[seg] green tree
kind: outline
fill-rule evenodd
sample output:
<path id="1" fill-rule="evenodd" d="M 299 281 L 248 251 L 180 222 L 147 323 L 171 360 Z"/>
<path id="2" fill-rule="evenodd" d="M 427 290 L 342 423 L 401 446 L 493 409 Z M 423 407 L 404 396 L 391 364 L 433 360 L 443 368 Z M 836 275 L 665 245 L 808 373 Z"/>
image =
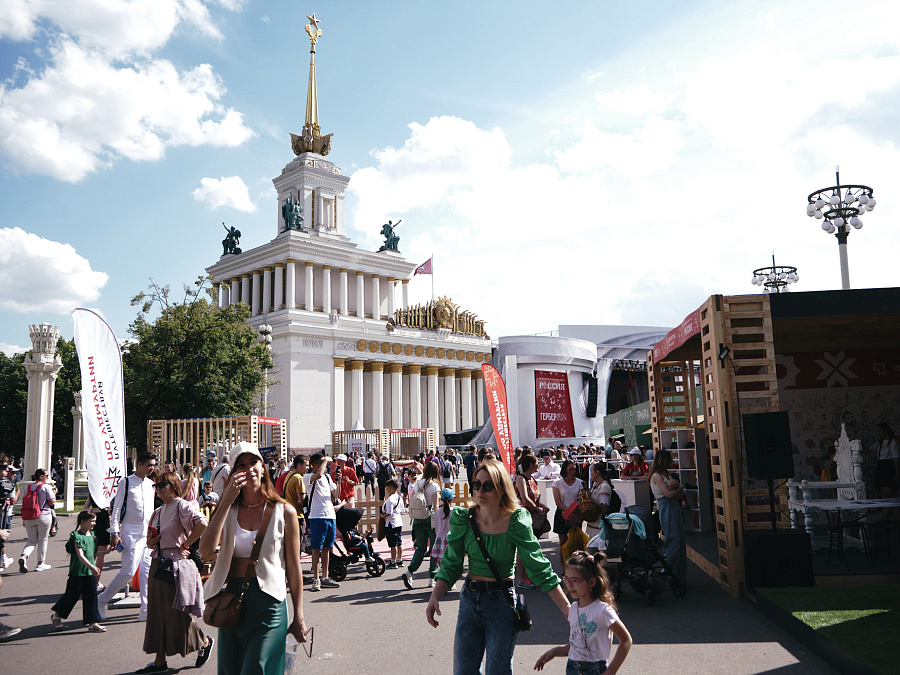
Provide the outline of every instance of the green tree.
<path id="1" fill-rule="evenodd" d="M 264 369 L 273 367 L 269 352 L 259 341 L 256 331 L 248 323 L 250 312 L 246 305 L 236 304 L 221 309 L 202 296 L 207 295 L 215 301 L 215 290 L 207 287 L 208 278 L 200 277 L 192 286 L 184 285 L 184 296 L 178 303 L 171 300 L 169 287 L 161 287 L 152 282 L 147 293 L 140 293 L 132 301 L 132 306 L 140 305 L 140 313 L 128 329 L 135 341 L 125 346 L 124 365 L 126 420 L 126 432 L 130 442 L 142 450 L 146 448 L 147 422 L 152 419 L 215 417 L 250 414 L 253 402 L 264 382 Z M 150 314 L 157 311 L 160 315 L 151 322 Z"/>

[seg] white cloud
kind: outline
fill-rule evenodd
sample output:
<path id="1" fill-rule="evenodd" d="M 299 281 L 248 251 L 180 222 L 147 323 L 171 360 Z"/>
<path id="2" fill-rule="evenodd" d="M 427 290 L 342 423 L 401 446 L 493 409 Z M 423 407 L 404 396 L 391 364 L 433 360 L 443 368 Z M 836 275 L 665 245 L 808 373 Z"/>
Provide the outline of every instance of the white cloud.
<path id="1" fill-rule="evenodd" d="M 602 92 L 595 97 L 602 110 L 609 110 L 626 114 L 639 116 L 650 114 L 660 114 L 667 108 L 667 98 L 662 92 L 651 90 L 646 83 L 641 83 L 640 86 L 606 92 Z"/>
<path id="2" fill-rule="evenodd" d="M 108 275 L 91 269 L 90 262 L 78 254 L 71 245 L 48 240 L 18 228 L 2 228 L 0 232 L 0 288 L 5 289 L 0 299 L 0 310 L 19 312 L 38 312 L 67 313 L 84 303 L 96 301 L 108 279 Z"/>
<path id="3" fill-rule="evenodd" d="M 192 194 L 195 199 L 208 205 L 213 209 L 226 207 L 250 213 L 256 209 L 256 204 L 251 201 L 248 188 L 242 179 L 238 176 L 233 176 L 217 179 L 205 177 L 201 179 L 201 187 L 194 190 Z"/>
<path id="4" fill-rule="evenodd" d="M 16 354 L 21 354 L 26 352 L 32 347 L 25 347 L 9 344 L 4 342 L 0 342 L 0 351 L 10 357 Z"/>

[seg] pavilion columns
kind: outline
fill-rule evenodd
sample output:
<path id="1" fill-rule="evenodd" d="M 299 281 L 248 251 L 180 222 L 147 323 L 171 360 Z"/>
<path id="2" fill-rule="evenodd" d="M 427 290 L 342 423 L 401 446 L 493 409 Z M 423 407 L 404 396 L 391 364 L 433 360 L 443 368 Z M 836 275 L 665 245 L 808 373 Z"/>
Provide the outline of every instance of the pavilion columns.
<path id="1" fill-rule="evenodd" d="M 260 274 L 259 270 L 253 270 L 252 273 L 251 302 L 251 316 L 256 316 L 261 313 L 260 306 Z"/>
<path id="2" fill-rule="evenodd" d="M 371 375 L 371 404 L 370 411 L 371 415 L 372 427 L 376 429 L 383 428 L 384 422 L 384 382 L 383 378 L 384 362 L 378 361 L 367 362 Z"/>
<path id="3" fill-rule="evenodd" d="M 479 369 L 473 372 L 475 381 L 476 411 L 476 426 L 482 426 L 485 422 L 485 416 L 484 403 L 485 399 L 483 374 L 481 370 Z"/>
<path id="4" fill-rule="evenodd" d="M 380 276 L 376 274 L 372 274 L 372 319 L 380 319 Z"/>
<path id="5" fill-rule="evenodd" d="M 357 421 L 363 422 L 363 374 L 365 363 L 363 360 L 350 360 L 351 374 L 351 421 L 351 426 L 355 425 Z"/>
<path id="6" fill-rule="evenodd" d="M 402 289 L 402 309 L 408 309 L 408 289 L 409 279 L 401 279 Z"/>
<path id="7" fill-rule="evenodd" d="M 229 304 L 235 304 L 241 301 L 240 298 L 240 277 L 236 276 L 231 278 L 231 284 L 229 296 Z"/>
<path id="8" fill-rule="evenodd" d="M 82 392 L 78 391 L 74 393 L 75 405 L 71 408 L 71 412 L 73 419 L 73 452 L 75 463 L 76 478 L 81 479 L 86 478 L 86 464 L 83 441 L 83 427 L 82 422 L 83 418 L 82 397 Z"/>
<path id="9" fill-rule="evenodd" d="M 396 282 L 395 278 L 389 276 L 387 279 L 387 283 L 388 317 L 393 317 L 395 310 L 395 292 Z"/>
<path id="10" fill-rule="evenodd" d="M 406 366 L 406 371 L 409 376 L 408 390 L 409 416 L 407 423 L 410 428 L 421 428 L 421 366 L 417 365 Z"/>
<path id="11" fill-rule="evenodd" d="M 313 311 L 314 307 L 313 300 L 313 294 L 314 286 L 313 271 L 314 263 L 310 261 L 305 261 L 305 309 L 308 311 Z"/>
<path id="12" fill-rule="evenodd" d="M 250 283 L 251 275 L 248 273 L 241 273 L 241 302 L 246 305 L 251 306 L 251 281 Z"/>
<path id="13" fill-rule="evenodd" d="M 364 272 L 360 271 L 356 271 L 356 283 L 357 287 L 356 298 L 356 316 L 359 318 L 365 318 L 365 285 Z"/>
<path id="14" fill-rule="evenodd" d="M 221 292 L 220 288 L 221 284 L 218 282 L 214 282 L 212 284 L 217 302 L 217 306 L 221 308 L 222 307 L 221 298 Z"/>
<path id="15" fill-rule="evenodd" d="M 286 258 L 285 296 L 285 305 L 288 310 L 293 310 L 296 306 L 295 302 L 296 284 L 296 260 L 292 258 Z"/>
<path id="16" fill-rule="evenodd" d="M 391 428 L 403 428 L 403 365 L 400 363 L 392 363 L 388 365 L 391 378 Z"/>
<path id="17" fill-rule="evenodd" d="M 340 305 L 340 314 L 345 317 L 348 313 L 348 270 L 345 268 L 340 268 L 340 296 L 339 301 Z"/>
<path id="18" fill-rule="evenodd" d="M 331 297 L 331 269 L 330 265 L 323 265 L 322 276 L 322 311 L 327 314 L 330 314 L 332 306 Z"/>
<path id="19" fill-rule="evenodd" d="M 272 281 L 273 267 L 268 265 L 263 267 L 263 286 L 262 311 L 264 315 L 271 311 L 272 311 Z"/>
<path id="20" fill-rule="evenodd" d="M 425 369 L 427 393 L 426 427 L 434 429 L 436 439 L 440 439 L 439 430 L 438 384 L 438 376 L 439 368 L 436 366 L 426 366 Z"/>
<path id="21" fill-rule="evenodd" d="M 345 423 L 344 408 L 345 404 L 344 387 L 344 381 L 345 360 L 342 358 L 334 357 L 334 372 L 333 376 L 334 386 L 332 431 L 339 431 L 344 430 Z"/>
<path id="22" fill-rule="evenodd" d="M 473 427 L 472 402 L 472 370 L 463 368 L 458 370 L 458 377 L 460 381 L 461 399 L 460 403 L 461 409 L 461 424 L 462 430 L 470 429 Z"/>
<path id="23" fill-rule="evenodd" d="M 455 381 L 456 369 L 451 367 L 441 369 L 440 375 L 444 380 L 444 422 L 443 433 L 451 433 L 457 431 L 457 409 L 455 391 Z"/>
<path id="24" fill-rule="evenodd" d="M 284 304 L 284 262 L 275 262 L 274 279 L 274 310 L 277 311 L 283 308 Z"/>

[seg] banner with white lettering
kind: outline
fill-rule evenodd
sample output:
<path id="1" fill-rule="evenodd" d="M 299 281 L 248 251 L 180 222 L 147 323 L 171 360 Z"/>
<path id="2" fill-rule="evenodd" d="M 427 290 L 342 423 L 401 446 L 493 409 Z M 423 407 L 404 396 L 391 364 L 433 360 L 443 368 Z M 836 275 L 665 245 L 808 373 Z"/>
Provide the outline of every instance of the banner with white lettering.
<path id="1" fill-rule="evenodd" d="M 487 364 L 481 364 L 486 396 L 492 424 L 500 458 L 511 475 L 515 473 L 514 458 L 508 412 L 506 391 L 505 384 L 499 372 L 494 366 Z"/>
<path id="2" fill-rule="evenodd" d="M 574 427 L 568 385 L 568 376 L 566 372 L 544 371 L 535 370 L 535 402 L 537 438 L 569 438 L 574 437 Z"/>
<path id="3" fill-rule="evenodd" d="M 75 326 L 74 337 L 80 365 L 82 390 L 84 449 L 90 496 L 95 507 L 106 508 L 114 497 L 121 477 L 125 475 L 125 427 L 123 375 L 121 351 L 115 335 L 107 323 L 93 311 L 80 308 L 73 311 Z"/>

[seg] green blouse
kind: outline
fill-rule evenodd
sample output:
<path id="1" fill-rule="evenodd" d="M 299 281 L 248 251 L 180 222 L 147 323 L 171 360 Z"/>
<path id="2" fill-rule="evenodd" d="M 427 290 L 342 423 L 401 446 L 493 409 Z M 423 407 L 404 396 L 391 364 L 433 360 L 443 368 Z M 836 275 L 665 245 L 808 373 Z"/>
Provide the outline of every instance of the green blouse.
<path id="1" fill-rule="evenodd" d="M 533 532 L 531 516 L 524 508 L 517 508 L 511 516 L 507 532 L 499 534 L 481 534 L 484 544 L 502 578 L 513 577 L 515 569 L 515 557 L 518 552 L 530 580 L 547 593 L 560 584 L 560 578 L 553 572 L 551 564 L 543 555 L 540 545 Z M 493 574 L 483 555 L 473 532 L 469 526 L 467 509 L 455 506 L 451 511 L 446 547 L 437 576 L 451 587 L 462 574 L 463 559 L 468 555 L 468 574 L 493 579 Z"/>

